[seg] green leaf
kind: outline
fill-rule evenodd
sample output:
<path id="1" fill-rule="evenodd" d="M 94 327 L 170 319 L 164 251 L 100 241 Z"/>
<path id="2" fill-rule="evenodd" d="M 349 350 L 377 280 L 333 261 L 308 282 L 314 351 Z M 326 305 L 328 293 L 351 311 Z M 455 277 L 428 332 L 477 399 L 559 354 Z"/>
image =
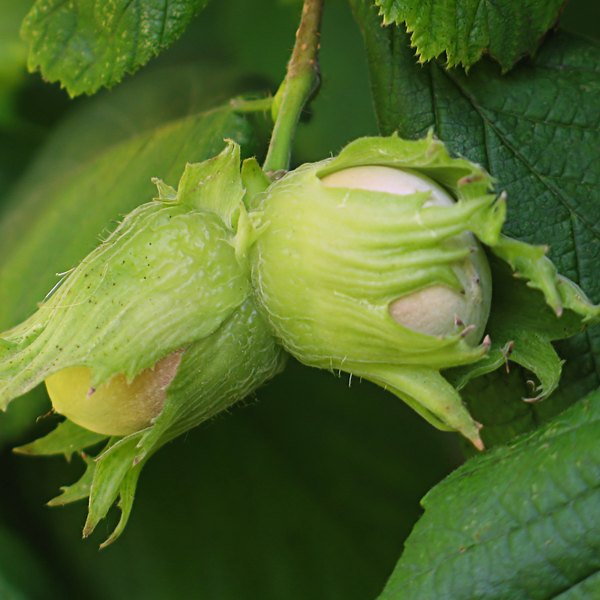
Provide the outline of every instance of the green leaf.
<path id="1" fill-rule="evenodd" d="M 103 548 L 114 542 L 122 533 L 128 521 L 133 505 L 137 483 L 140 474 L 141 466 L 137 468 L 131 468 L 123 479 L 119 488 L 119 501 L 118 505 L 122 514 L 117 525 L 106 541 L 101 544 L 99 548 Z"/>
<path id="2" fill-rule="evenodd" d="M 208 111 L 226 102 L 233 94 L 239 94 L 241 85 L 239 73 L 233 69 L 190 63 L 164 65 L 165 60 L 159 59 L 115 88 L 98 92 L 95 96 L 72 103 L 72 108 L 52 131 L 51 135 L 35 157 L 28 171 L 20 182 L 18 194 L 31 193 L 33 189 L 70 176 L 110 148 L 139 135 L 156 130 L 163 125 L 182 118 Z M 176 98 L 171 91 L 171 87 L 178 89 Z M 168 58 L 169 52 L 163 58 Z"/>
<path id="3" fill-rule="evenodd" d="M 240 171 L 240 147 L 236 144 L 229 142 L 226 147 L 219 155 L 211 160 L 187 165 L 178 186 L 176 200 L 190 205 L 197 209 L 207 210 L 219 215 L 226 225 L 231 228 L 234 224 L 235 216 L 239 211 L 239 205 L 244 195 Z"/>
<path id="4" fill-rule="evenodd" d="M 444 70 L 435 61 L 423 66 L 417 64 L 406 33 L 399 26 L 382 29 L 375 9 L 362 2 L 353 2 L 354 13 L 361 26 L 367 47 L 371 70 L 371 81 L 381 134 L 398 130 L 399 134 L 410 139 L 420 138 L 432 127 L 453 152 L 480 163 L 497 179 L 497 188 L 508 192 L 506 234 L 530 243 L 550 246 L 549 255 L 560 272 L 576 283 L 595 301 L 600 300 L 600 283 L 596 266 L 600 260 L 600 233 L 598 208 L 600 204 L 600 70 L 600 43 L 563 32 L 550 36 L 534 59 L 522 63 L 507 75 L 501 76 L 500 70 L 491 61 L 483 60 L 466 75 L 459 70 Z M 545 402 L 523 405 L 522 398 L 531 395 L 531 387 L 509 399 L 504 395 L 494 393 L 494 389 L 527 389 L 526 381 L 532 379 L 530 373 L 516 368 L 515 373 L 522 378 L 522 386 L 505 385 L 499 380 L 500 374 L 491 376 L 487 383 L 469 384 L 461 393 L 471 407 L 477 405 L 475 418 L 485 424 L 481 437 L 501 441 L 500 433 L 519 432 L 526 421 L 530 428 L 550 418 L 577 399 L 597 388 L 600 383 L 600 369 L 597 357 L 600 350 L 600 329 L 596 327 L 556 345 L 562 358 L 567 360 L 559 389 Z M 507 404 L 511 404 L 510 414 L 521 415 L 511 426 L 507 420 Z M 481 402 L 472 391 L 486 389 L 486 403 Z"/>
<path id="5" fill-rule="evenodd" d="M 211 109 L 244 89 L 237 72 L 229 68 L 218 68 L 198 62 L 190 64 L 186 55 L 181 64 L 171 62 L 168 67 L 162 66 L 165 61 L 160 59 L 111 90 L 102 90 L 93 97 L 70 105 L 66 96 L 54 86 L 48 86 L 30 79 L 30 86 L 22 89 L 19 96 L 21 114 L 18 124 L 0 129 L 0 210 L 4 209 L 4 200 L 11 192 L 10 186 L 16 183 L 20 188 L 18 194 L 22 197 L 24 186 L 37 187 L 42 180 L 47 185 L 51 179 L 58 179 L 80 167 L 112 145 L 148 130 L 155 129 L 163 123 Z M 45 128 L 56 119 L 56 111 L 64 111 L 68 105 L 70 110 L 61 115 L 60 123 L 51 130 Z M 30 167 L 26 177 L 18 181 L 25 167 Z M 170 87 L 177 88 L 176 98 L 170 91 Z M 56 105 L 56 96 L 60 96 L 60 102 Z M 26 75 L 24 63 L 22 71 Z"/>
<path id="6" fill-rule="evenodd" d="M 468 68 L 477 62 L 484 53 L 489 53 L 499 62 L 505 72 L 521 58 L 536 51 L 543 35 L 556 23 L 565 0 L 550 0 L 542 3 L 537 0 L 498 0 L 494 2 L 477 0 L 432 0 L 425 5 L 419 0 L 374 0 L 381 10 L 386 25 L 392 23 L 400 24 L 405 23 L 420 62 L 428 61 L 446 53 L 448 67 L 462 65 Z"/>
<path id="7" fill-rule="evenodd" d="M 425 513 L 409 537 L 405 551 L 380 598 L 404 600 L 428 598 L 455 600 L 481 598 L 488 600 L 513 600 L 567 598 L 596 598 L 600 576 L 598 557 L 600 546 L 600 453 L 597 442 L 600 431 L 600 392 L 595 392 L 555 420 L 526 438 L 469 461 L 431 491 L 423 501 Z"/>
<path id="8" fill-rule="evenodd" d="M 255 200 L 258 194 L 265 191 L 270 186 L 271 182 L 262 169 L 256 158 L 252 157 L 243 161 L 241 172 L 242 180 L 245 191 L 243 201 L 247 209 L 254 209 L 257 203 Z"/>
<path id="9" fill-rule="evenodd" d="M 151 0 L 132 2 L 128 0 L 115 0 L 98 4 L 92 0 L 38 0 L 24 20 L 21 32 L 23 37 L 30 45 L 28 64 L 30 71 L 40 69 L 45 80 L 60 81 L 72 97 L 84 93 L 92 94 L 103 86 L 110 87 L 120 81 L 126 73 L 132 73 L 174 42 L 183 32 L 192 18 L 205 6 L 208 0 L 178 0 L 156 3 Z"/>

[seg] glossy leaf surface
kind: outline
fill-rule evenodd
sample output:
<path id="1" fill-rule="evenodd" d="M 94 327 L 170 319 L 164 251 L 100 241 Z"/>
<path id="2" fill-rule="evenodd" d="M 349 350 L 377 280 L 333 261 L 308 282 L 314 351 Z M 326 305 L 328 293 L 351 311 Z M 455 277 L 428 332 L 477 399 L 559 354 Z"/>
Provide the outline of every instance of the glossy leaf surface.
<path id="1" fill-rule="evenodd" d="M 423 501 L 425 513 L 409 537 L 405 551 L 379 600 L 437 598 L 444 600 L 471 600 L 482 597 L 487 600 L 564 599 L 591 600 L 596 597 L 600 578 L 600 455 L 597 442 L 600 431 L 600 393 L 596 392 L 532 435 L 468 462 L 430 492 Z"/>
<path id="2" fill-rule="evenodd" d="M 192 17 L 203 8 L 208 0 L 177 0 L 169 2 L 114 0 L 107 2 L 96 2 L 92 0 L 38 0 L 25 19 L 22 29 L 23 38 L 31 44 L 28 62 L 30 70 L 40 69 L 47 80 L 61 82 L 71 96 L 87 93 L 93 93 L 103 86 L 110 87 L 119 82 L 126 73 L 133 73 L 153 56 L 169 46 L 182 34 Z"/>

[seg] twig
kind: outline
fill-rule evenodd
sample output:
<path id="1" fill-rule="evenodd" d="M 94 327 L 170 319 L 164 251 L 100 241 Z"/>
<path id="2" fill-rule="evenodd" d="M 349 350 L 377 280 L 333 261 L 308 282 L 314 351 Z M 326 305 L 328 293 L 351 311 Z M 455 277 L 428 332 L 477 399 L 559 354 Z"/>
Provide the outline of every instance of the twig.
<path id="1" fill-rule="evenodd" d="M 324 0 L 305 0 L 300 25 L 296 35 L 296 41 L 292 55 L 288 65 L 286 77 L 275 99 L 276 103 L 281 96 L 281 103 L 278 110 L 272 136 L 267 155 L 263 168 L 266 173 L 289 169 L 292 143 L 297 125 L 303 108 L 319 85 L 318 53 L 320 46 L 320 29 Z"/>

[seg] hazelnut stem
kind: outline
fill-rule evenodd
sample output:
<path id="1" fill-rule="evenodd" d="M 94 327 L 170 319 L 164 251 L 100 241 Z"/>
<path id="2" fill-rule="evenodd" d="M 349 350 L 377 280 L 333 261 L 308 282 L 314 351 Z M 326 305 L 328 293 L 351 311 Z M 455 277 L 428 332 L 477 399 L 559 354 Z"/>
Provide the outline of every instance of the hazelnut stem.
<path id="1" fill-rule="evenodd" d="M 289 169 L 292 144 L 295 132 L 302 110 L 317 88 L 319 83 L 319 75 L 318 56 L 320 45 L 320 29 L 324 0 L 305 0 L 300 24 L 297 32 L 295 45 L 287 69 L 287 74 L 276 96 L 281 95 L 281 101 L 263 170 L 268 173 Z"/>

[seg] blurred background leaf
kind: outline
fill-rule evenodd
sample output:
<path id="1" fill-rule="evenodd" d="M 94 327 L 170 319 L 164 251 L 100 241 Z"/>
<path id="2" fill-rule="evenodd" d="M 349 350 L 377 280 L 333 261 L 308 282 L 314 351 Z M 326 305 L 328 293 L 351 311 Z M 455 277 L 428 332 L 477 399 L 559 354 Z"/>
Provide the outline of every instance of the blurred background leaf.
<path id="1" fill-rule="evenodd" d="M 27 55 L 27 44 L 20 38 L 19 33 L 21 22 L 31 6 L 31 0 L 0 0 L 0 13 L 2 17 L 0 21 L 0 126 L 5 126 L 13 121 L 15 117 L 13 104 L 15 91 L 25 76 L 25 67 Z"/>
<path id="2" fill-rule="evenodd" d="M 0 0 L 0 163 L 0 202 L 8 186 L 20 173 L 33 150 L 39 141 L 40 135 L 36 128 L 27 125 L 18 113 L 17 107 L 19 91 L 27 80 L 26 68 L 27 44 L 20 38 L 19 33 L 22 20 L 31 6 L 31 0 Z"/>
<path id="3" fill-rule="evenodd" d="M 64 591 L 52 578 L 39 556 L 39 547 L 29 545 L 6 526 L 0 524 L 0 599 L 5 600 L 25 600 L 37 598 L 59 599 Z"/>
<path id="4" fill-rule="evenodd" d="M 570 31 L 597 38 L 600 36 L 600 4 L 592 0 L 568 0 L 564 6 L 562 15 L 560 21 L 561 26 Z"/>

